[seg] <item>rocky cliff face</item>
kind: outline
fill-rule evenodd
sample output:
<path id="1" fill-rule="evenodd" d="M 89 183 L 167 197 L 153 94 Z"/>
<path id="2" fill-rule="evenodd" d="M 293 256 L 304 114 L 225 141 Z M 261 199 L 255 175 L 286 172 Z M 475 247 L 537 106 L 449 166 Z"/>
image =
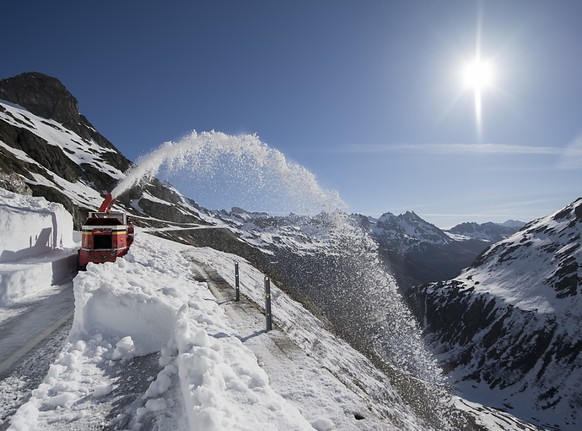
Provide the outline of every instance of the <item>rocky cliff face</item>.
<path id="1" fill-rule="evenodd" d="M 582 198 L 552 215 L 529 224 L 512 236 L 492 246 L 470 267 L 455 279 L 423 286 L 409 291 L 416 316 L 424 323 L 425 338 L 438 354 L 443 367 L 464 396 L 478 401 L 495 396 L 498 407 L 549 429 L 578 430 L 582 423 Z"/>
<path id="2" fill-rule="evenodd" d="M 67 129 L 74 132 L 84 139 L 93 140 L 101 147 L 117 150 L 108 140 L 101 135 L 79 111 L 77 100 L 58 79 L 36 72 L 20 74 L 9 79 L 0 80 L 0 99 L 19 105 L 35 115 L 47 119 L 52 119 L 61 124 Z M 129 167 L 129 162 L 123 155 L 118 152 L 118 156 L 109 160 L 112 165 L 123 171 Z"/>

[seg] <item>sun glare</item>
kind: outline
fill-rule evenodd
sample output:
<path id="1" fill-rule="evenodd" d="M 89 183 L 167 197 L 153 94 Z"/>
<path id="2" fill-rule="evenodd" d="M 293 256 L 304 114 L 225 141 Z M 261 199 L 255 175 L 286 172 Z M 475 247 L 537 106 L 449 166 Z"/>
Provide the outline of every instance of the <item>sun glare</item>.
<path id="1" fill-rule="evenodd" d="M 469 90 L 473 93 L 474 103 L 475 118 L 478 137 L 481 139 L 482 135 L 482 112 L 483 94 L 486 88 L 494 86 L 495 76 L 495 71 L 492 63 L 481 59 L 479 53 L 479 48 L 477 54 L 474 60 L 466 62 L 461 69 L 461 74 L 462 84 L 465 90 Z"/>
<path id="2" fill-rule="evenodd" d="M 465 87 L 478 90 L 493 85 L 494 75 L 492 64 L 489 62 L 477 59 L 471 62 L 467 62 L 464 66 L 462 76 L 463 74 L 463 83 Z"/>

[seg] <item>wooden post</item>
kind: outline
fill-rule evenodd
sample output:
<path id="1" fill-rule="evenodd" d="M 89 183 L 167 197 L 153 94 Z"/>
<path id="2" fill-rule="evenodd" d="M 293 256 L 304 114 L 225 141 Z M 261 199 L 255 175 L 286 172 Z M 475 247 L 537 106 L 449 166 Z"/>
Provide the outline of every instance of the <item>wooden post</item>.
<path id="1" fill-rule="evenodd" d="M 270 278 L 266 276 L 264 277 L 265 299 L 266 324 L 266 332 L 272 330 L 272 322 L 271 305 L 270 282 Z"/>
<path id="2" fill-rule="evenodd" d="M 235 301 L 238 302 L 240 301 L 240 291 L 239 272 L 239 266 L 238 262 L 235 262 Z"/>

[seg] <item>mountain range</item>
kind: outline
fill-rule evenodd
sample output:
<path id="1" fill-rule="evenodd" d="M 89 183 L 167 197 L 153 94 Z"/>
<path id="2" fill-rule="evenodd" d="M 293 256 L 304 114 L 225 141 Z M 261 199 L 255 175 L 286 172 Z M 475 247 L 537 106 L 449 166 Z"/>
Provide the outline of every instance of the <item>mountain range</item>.
<path id="1" fill-rule="evenodd" d="M 525 225 L 509 220 L 505 225 L 464 223 L 445 231 L 427 222 L 411 211 L 398 216 L 388 212 L 377 218 L 355 214 L 346 216 L 349 229 L 366 234 L 356 240 L 353 236 L 333 237 L 331 214 L 310 217 L 292 215 L 281 217 L 234 208 L 229 211 L 208 211 L 169 185 L 151 178 L 118 197 L 118 206 L 129 212 L 135 224 L 145 229 L 156 227 L 158 235 L 184 243 L 207 246 L 243 256 L 318 315 L 359 350 L 373 358 L 378 355 L 414 368 L 408 358 L 400 358 L 392 346 L 384 345 L 382 336 L 400 307 L 387 301 L 375 288 L 397 289 L 406 301 L 428 347 L 435 354 L 450 384 L 465 398 L 487 404 L 547 429 L 576 430 L 580 425 L 582 369 L 580 326 L 582 204 L 580 199 L 553 214 Z M 112 190 L 132 164 L 79 113 L 77 101 L 57 79 L 38 73 L 28 73 L 0 81 L 0 186 L 24 194 L 34 194 L 62 204 L 71 214 L 78 230 L 88 212 L 97 209 L 105 192 Z M 338 253 L 338 248 L 377 253 L 379 263 L 349 259 Z M 358 306 L 370 299 L 379 299 L 373 308 Z M 410 315 L 404 312 L 397 317 L 406 322 Z"/>
<path id="2" fill-rule="evenodd" d="M 407 212 L 401 215 L 386 213 L 377 219 L 366 217 L 361 218 L 362 225 L 378 243 L 380 256 L 386 265 L 395 276 L 401 289 L 405 290 L 414 285 L 451 278 L 455 276 L 464 268 L 472 263 L 474 259 L 492 243 L 504 238 L 518 230 L 524 223 L 516 222 L 510 226 L 491 223 L 463 223 L 445 231 L 425 221 L 413 212 Z"/>
<path id="3" fill-rule="evenodd" d="M 546 429 L 575 429 L 582 407 L 582 339 L 581 332 L 582 304 L 580 300 L 582 292 L 582 198 L 551 215 L 530 223 L 517 233 L 493 245 L 457 277 L 451 280 L 428 284 L 414 289 L 410 303 L 415 304 L 414 312 L 423 323 L 427 340 L 456 385 L 468 397 L 494 396 L 496 407 L 521 415 L 531 414 Z"/>

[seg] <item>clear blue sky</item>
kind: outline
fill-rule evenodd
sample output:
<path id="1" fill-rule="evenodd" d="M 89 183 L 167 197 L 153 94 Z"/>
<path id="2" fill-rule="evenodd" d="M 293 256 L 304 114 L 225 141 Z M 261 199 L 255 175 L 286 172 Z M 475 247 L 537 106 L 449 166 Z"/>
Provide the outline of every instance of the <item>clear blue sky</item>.
<path id="1" fill-rule="evenodd" d="M 20 0 L 3 4 L 1 79 L 27 71 L 38 71 L 59 78 L 78 99 L 81 110 L 102 134 L 132 160 L 169 140 L 175 140 L 191 131 L 216 130 L 231 134 L 256 132 L 263 141 L 313 172 L 324 187 L 337 190 L 352 211 L 373 215 L 410 210 L 444 228 L 462 221 L 503 221 L 510 218 L 526 221 L 551 213 L 582 195 L 582 2 L 575 0 L 427 1 L 257 0 L 172 1 L 102 0 L 97 2 Z M 494 60 L 496 75 L 492 88 L 483 89 L 481 131 L 477 127 L 473 91 L 462 88 L 458 71 L 463 62 L 475 56 L 478 39 L 482 58 Z"/>

